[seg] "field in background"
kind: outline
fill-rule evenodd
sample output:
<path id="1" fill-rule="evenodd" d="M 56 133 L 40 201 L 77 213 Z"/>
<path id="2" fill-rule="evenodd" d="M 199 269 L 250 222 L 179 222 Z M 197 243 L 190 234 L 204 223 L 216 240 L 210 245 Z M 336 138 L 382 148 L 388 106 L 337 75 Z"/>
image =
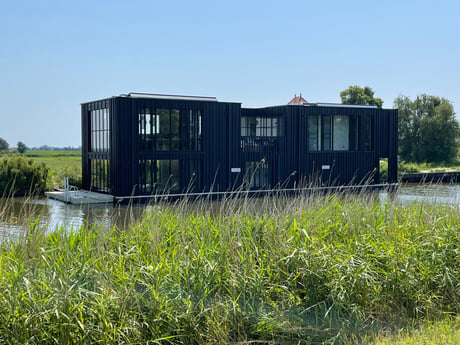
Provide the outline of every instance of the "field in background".
<path id="1" fill-rule="evenodd" d="M 52 185 L 55 187 L 62 187 L 64 177 L 69 177 L 70 184 L 81 188 L 81 151 L 26 151 L 24 156 L 45 164 L 50 168 L 51 172 Z"/>

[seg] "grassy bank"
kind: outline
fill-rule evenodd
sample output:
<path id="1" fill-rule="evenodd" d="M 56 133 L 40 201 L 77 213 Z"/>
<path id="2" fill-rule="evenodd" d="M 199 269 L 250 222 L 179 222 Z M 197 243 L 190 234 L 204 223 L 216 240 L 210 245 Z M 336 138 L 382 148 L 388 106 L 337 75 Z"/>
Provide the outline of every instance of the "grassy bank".
<path id="1" fill-rule="evenodd" d="M 379 345 L 421 345 L 419 344 L 428 345 L 460 345 L 460 319 L 456 319 L 447 319 L 435 322 L 426 322 L 417 327 L 409 329 L 404 329 L 399 331 L 394 334 L 381 334 L 374 339 L 368 344 Z"/>
<path id="2" fill-rule="evenodd" d="M 81 151 L 29 151 L 24 154 L 24 156 L 32 159 L 35 161 L 46 164 L 50 168 L 53 187 L 62 187 L 64 177 L 69 177 L 71 185 L 75 185 L 80 188 L 81 186 L 82 175 L 81 160 Z"/>
<path id="3" fill-rule="evenodd" d="M 132 226 L 103 232 L 97 226 L 49 233 L 34 223 L 20 241 L 3 241 L 0 246 L 0 342 L 17 344 L 82 343 L 129 343 L 242 344 L 251 341 L 270 343 L 329 343 L 344 344 L 366 342 L 380 334 L 386 334 L 432 320 L 443 320 L 458 313 L 460 279 L 459 244 L 460 215 L 456 209 L 416 203 L 404 206 L 379 203 L 370 195 L 332 195 L 289 198 L 240 199 L 211 204 L 207 203 L 147 206 L 143 221 Z"/>

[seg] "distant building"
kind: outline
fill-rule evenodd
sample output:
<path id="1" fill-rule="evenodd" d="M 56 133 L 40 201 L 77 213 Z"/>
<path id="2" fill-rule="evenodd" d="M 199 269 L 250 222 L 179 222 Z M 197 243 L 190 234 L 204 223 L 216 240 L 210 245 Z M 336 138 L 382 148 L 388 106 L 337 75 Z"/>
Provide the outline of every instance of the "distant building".
<path id="1" fill-rule="evenodd" d="M 302 96 L 300 92 L 299 96 L 295 95 L 293 99 L 288 102 L 288 105 L 303 105 L 308 103 L 307 100 L 305 100 Z"/>
<path id="2" fill-rule="evenodd" d="M 397 182 L 397 110 L 363 106 L 348 106 L 337 104 L 308 103 L 300 96 L 293 98 L 298 103 L 254 109 L 241 108 L 241 103 L 218 102 L 216 98 L 131 93 L 82 104 L 82 163 L 83 189 L 107 193 L 117 196 L 143 195 L 192 192 L 227 191 L 242 187 L 252 189 L 288 188 L 308 185 L 317 186 L 329 186 L 371 184 L 379 183 L 379 159 L 388 158 L 388 182 Z"/>

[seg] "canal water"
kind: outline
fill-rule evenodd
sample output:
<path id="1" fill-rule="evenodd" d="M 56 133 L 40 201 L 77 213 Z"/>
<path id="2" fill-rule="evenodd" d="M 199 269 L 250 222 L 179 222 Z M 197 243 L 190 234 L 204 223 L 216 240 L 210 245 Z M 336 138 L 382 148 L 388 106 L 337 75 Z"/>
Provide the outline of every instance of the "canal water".
<path id="1" fill-rule="evenodd" d="M 10 238 L 19 236 L 36 221 L 41 226 L 46 226 L 47 231 L 54 231 L 62 227 L 67 230 L 76 229 L 82 226 L 91 226 L 96 224 L 104 229 L 115 227 L 123 228 L 140 220 L 150 206 L 146 205 L 122 205 L 116 206 L 110 205 L 88 205 L 82 206 L 68 205 L 56 200 L 43 198 L 35 199 L 16 198 L 8 201 L 0 200 L 0 238 Z M 448 204 L 458 206 L 460 201 L 460 185 L 447 185 L 437 184 L 435 185 L 405 185 L 400 187 L 396 193 L 391 196 L 392 202 L 409 203 L 415 201 Z M 386 192 L 380 192 L 379 197 L 382 202 L 388 200 L 389 196 Z"/>

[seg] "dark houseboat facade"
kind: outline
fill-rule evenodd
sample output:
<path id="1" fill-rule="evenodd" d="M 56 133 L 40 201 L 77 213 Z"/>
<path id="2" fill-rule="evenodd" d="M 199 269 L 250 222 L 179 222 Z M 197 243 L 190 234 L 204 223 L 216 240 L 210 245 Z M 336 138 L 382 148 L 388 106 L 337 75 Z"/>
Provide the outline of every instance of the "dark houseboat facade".
<path id="1" fill-rule="evenodd" d="M 337 104 L 301 103 L 252 109 L 242 108 L 240 103 L 221 102 L 211 97 L 177 96 L 132 93 L 82 104 L 82 161 L 83 189 L 110 194 L 118 197 L 131 196 L 212 192 L 225 192 L 240 189 L 251 190 L 324 186 L 380 184 L 379 163 L 381 159 L 388 159 L 388 183 L 397 182 L 397 110 L 363 106 L 348 106 Z"/>

